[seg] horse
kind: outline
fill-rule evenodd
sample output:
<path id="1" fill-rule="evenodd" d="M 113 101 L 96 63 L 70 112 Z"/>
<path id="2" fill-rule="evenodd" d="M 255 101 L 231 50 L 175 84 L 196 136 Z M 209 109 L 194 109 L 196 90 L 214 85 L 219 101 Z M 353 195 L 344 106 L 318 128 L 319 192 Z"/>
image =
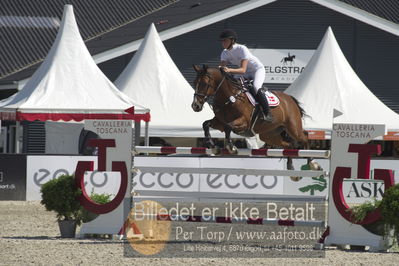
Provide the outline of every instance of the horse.
<path id="1" fill-rule="evenodd" d="M 192 65 L 197 74 L 194 83 L 195 87 L 194 98 L 191 106 L 194 112 L 200 112 L 203 108 L 205 103 L 208 103 L 213 110 L 214 116 L 212 119 L 204 121 L 202 125 L 205 137 L 205 145 L 209 148 L 215 149 L 217 154 L 218 150 L 213 141 L 210 134 L 210 127 L 225 133 L 226 145 L 226 149 L 233 154 L 237 153 L 237 149 L 230 137 L 232 131 L 238 135 L 246 137 L 258 134 L 260 139 L 267 144 L 281 148 L 295 148 L 300 146 L 306 149 L 309 148 L 307 135 L 302 126 L 302 119 L 305 114 L 304 110 L 300 105 L 296 98 L 282 92 L 276 91 L 272 92 L 280 99 L 280 104 L 270 109 L 272 113 L 273 121 L 269 122 L 262 119 L 260 107 L 254 107 L 249 100 L 245 93 L 245 88 L 240 84 L 230 75 L 226 73 L 220 68 L 214 68 L 204 65 L 202 66 Z M 289 156 L 287 164 L 287 169 L 293 169 L 291 158 Z"/>

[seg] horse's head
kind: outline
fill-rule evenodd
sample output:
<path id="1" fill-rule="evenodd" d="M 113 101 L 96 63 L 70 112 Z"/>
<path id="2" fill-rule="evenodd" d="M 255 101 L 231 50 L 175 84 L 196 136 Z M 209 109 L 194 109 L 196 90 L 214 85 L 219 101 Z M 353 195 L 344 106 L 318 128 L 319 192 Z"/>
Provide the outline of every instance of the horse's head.
<path id="1" fill-rule="evenodd" d="M 192 105 L 192 109 L 196 112 L 202 111 L 205 102 L 209 102 L 212 104 L 214 97 L 216 93 L 216 88 L 220 87 L 220 71 L 214 68 L 209 68 L 204 64 L 202 67 L 195 65 L 193 67 L 197 74 L 196 78 L 194 82 L 195 90 L 194 97 Z"/>

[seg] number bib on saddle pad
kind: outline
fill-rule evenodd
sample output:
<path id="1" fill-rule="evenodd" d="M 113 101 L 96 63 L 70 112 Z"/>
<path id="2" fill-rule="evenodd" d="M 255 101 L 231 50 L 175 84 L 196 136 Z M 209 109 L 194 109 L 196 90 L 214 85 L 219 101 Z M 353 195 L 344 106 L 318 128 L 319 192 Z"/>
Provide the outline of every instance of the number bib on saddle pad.
<path id="1" fill-rule="evenodd" d="M 278 97 L 276 95 L 269 91 L 264 91 L 264 92 L 267 97 L 268 103 L 270 107 L 274 107 L 279 105 L 280 101 Z M 255 106 L 257 103 L 256 101 L 250 92 L 247 91 L 246 94 L 248 98 L 251 103 L 251 104 Z"/>

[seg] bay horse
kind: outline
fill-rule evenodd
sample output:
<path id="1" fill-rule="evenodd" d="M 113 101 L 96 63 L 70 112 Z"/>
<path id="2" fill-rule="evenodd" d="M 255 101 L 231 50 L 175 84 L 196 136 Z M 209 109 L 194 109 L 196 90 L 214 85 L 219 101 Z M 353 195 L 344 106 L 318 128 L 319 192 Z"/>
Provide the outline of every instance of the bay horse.
<path id="1" fill-rule="evenodd" d="M 241 136 L 248 137 L 258 134 L 260 139 L 267 144 L 281 148 L 296 148 L 300 146 L 308 150 L 308 138 L 302 127 L 302 117 L 306 114 L 294 97 L 279 91 L 272 92 L 279 98 L 280 102 L 278 106 L 270 108 L 273 118 L 273 122 L 268 122 L 262 119 L 260 114 L 257 119 L 253 118 L 256 109 L 250 102 L 245 93 L 245 89 L 230 75 L 224 72 L 219 68 L 214 68 L 203 65 L 202 67 L 194 65 L 193 67 L 197 74 L 196 78 L 194 82 L 195 88 L 194 98 L 191 107 L 196 112 L 200 112 L 203 108 L 204 104 L 208 103 L 213 110 L 214 114 L 213 118 L 204 122 L 203 127 L 205 138 L 205 143 L 208 148 L 216 148 L 210 134 L 210 127 L 225 133 L 226 143 L 226 147 L 230 153 L 237 153 L 237 149 L 230 137 L 231 132 Z M 287 169 L 293 169 L 292 164 L 292 159 L 288 157 Z"/>

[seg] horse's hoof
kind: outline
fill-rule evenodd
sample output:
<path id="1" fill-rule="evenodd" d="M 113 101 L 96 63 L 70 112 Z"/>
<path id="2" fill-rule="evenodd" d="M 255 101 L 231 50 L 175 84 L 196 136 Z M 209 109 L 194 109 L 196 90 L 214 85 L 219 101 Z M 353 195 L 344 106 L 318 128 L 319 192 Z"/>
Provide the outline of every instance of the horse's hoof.
<path id="1" fill-rule="evenodd" d="M 211 149 L 215 146 L 213 142 L 208 142 L 204 145 L 209 149 Z"/>
<path id="2" fill-rule="evenodd" d="M 221 149 L 217 146 L 216 146 L 212 148 L 211 149 L 213 154 L 218 155 L 221 153 Z"/>
<path id="3" fill-rule="evenodd" d="M 238 149 L 234 146 L 228 146 L 226 147 L 230 154 L 234 154 L 234 155 L 238 154 Z"/>
<path id="4" fill-rule="evenodd" d="M 297 182 L 301 180 L 303 178 L 299 176 L 290 176 L 290 179 L 295 182 Z"/>
<path id="5" fill-rule="evenodd" d="M 311 170 L 321 170 L 321 166 L 320 165 L 317 161 L 313 160 L 309 162 L 309 166 Z"/>

